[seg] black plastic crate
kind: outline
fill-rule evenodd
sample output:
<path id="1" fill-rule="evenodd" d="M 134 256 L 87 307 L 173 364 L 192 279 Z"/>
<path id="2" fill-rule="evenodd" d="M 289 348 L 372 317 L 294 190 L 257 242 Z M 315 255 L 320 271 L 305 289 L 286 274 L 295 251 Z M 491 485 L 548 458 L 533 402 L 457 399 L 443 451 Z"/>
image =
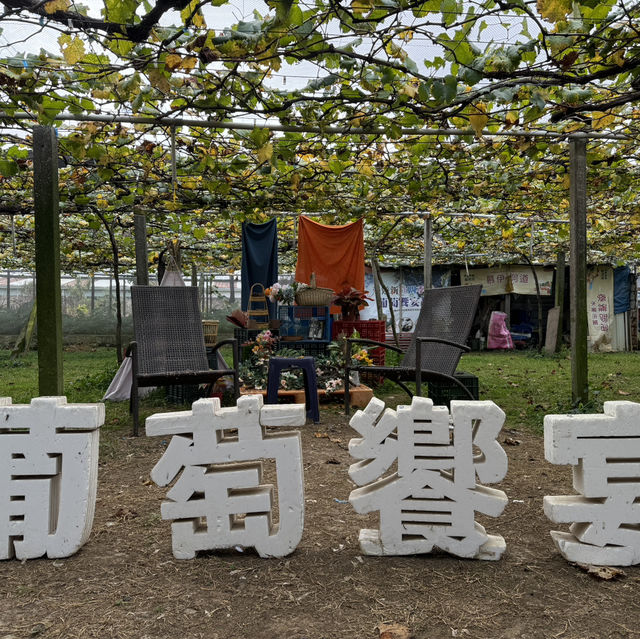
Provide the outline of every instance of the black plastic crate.
<path id="1" fill-rule="evenodd" d="M 461 388 L 452 383 L 443 380 L 441 381 L 428 381 L 428 396 L 433 400 L 434 405 L 450 407 L 450 400 L 468 400 L 468 397 Z M 463 372 L 454 373 L 454 377 L 460 381 L 472 394 L 476 401 L 479 397 L 479 385 L 477 376 Z"/>
<path id="2" fill-rule="evenodd" d="M 306 356 L 310 356 L 314 357 L 327 355 L 329 343 L 325 342 L 321 342 L 299 341 L 295 342 L 285 341 L 280 341 L 278 345 L 276 353 L 284 348 L 299 351 Z"/>
<path id="3" fill-rule="evenodd" d="M 205 388 L 202 388 L 198 385 L 187 384 L 183 385 L 170 385 L 166 386 L 166 399 L 169 403 L 180 404 L 191 404 L 197 400 L 204 396 Z"/>
<path id="4" fill-rule="evenodd" d="M 234 337 L 238 342 L 239 346 L 249 341 L 254 341 L 257 336 L 263 330 L 242 328 L 237 327 L 239 328 L 234 328 Z"/>
<path id="5" fill-rule="evenodd" d="M 240 361 L 243 362 L 250 356 L 253 345 L 258 335 L 266 329 L 250 329 L 238 327 L 234 329 L 234 337 L 238 343 Z M 269 329 L 274 337 L 279 337 L 279 329 Z"/>

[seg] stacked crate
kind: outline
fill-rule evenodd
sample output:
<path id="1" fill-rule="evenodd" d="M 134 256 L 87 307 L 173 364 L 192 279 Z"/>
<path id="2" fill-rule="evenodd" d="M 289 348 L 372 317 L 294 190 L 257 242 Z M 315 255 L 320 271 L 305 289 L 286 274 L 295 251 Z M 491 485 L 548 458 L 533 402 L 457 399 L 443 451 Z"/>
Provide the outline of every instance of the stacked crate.
<path id="1" fill-rule="evenodd" d="M 341 334 L 350 338 L 355 329 L 362 339 L 370 339 L 385 343 L 385 320 L 357 320 L 353 321 L 337 320 L 333 322 L 332 331 L 332 337 L 335 341 Z M 367 348 L 375 366 L 385 366 L 385 349 L 380 347 L 371 348 Z"/>

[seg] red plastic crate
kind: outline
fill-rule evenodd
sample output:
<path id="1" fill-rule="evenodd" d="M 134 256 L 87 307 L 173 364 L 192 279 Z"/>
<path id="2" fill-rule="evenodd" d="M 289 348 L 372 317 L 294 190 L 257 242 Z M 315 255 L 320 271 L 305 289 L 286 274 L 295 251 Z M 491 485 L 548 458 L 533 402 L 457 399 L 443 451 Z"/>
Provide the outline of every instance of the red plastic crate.
<path id="1" fill-rule="evenodd" d="M 332 339 L 335 339 L 342 334 L 349 338 L 354 330 L 358 332 L 361 338 L 385 342 L 385 320 L 356 320 L 352 321 L 336 320 L 332 324 Z M 369 351 L 374 364 L 382 367 L 385 363 L 385 348 L 376 347 Z"/>

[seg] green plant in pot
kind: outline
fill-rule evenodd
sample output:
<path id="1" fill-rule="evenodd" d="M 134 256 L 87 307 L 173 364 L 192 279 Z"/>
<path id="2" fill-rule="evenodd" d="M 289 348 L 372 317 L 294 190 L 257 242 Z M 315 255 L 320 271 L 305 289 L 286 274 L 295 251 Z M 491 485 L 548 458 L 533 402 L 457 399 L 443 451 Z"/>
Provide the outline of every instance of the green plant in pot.
<path id="1" fill-rule="evenodd" d="M 352 286 L 347 285 L 339 292 L 335 296 L 331 302 L 341 308 L 341 316 L 344 321 L 353 321 L 359 319 L 360 308 L 368 305 L 368 300 L 373 300 L 367 295 L 369 291 L 361 291 Z"/>

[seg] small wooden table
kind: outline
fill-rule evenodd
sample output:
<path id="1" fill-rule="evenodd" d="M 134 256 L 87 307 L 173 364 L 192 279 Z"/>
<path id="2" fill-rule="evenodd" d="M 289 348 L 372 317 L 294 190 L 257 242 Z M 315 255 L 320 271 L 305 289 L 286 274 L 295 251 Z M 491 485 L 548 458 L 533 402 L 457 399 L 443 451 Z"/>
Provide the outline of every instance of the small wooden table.
<path id="1" fill-rule="evenodd" d="M 373 390 L 365 385 L 350 388 L 350 400 L 351 406 L 358 408 L 365 408 L 369 402 L 373 397 Z M 305 392 L 303 388 L 299 390 L 278 390 L 278 398 L 291 398 L 292 403 L 305 403 Z M 342 399 L 344 395 L 344 391 L 340 390 L 328 394 L 323 389 L 318 391 L 319 401 L 326 400 L 330 397 L 334 397 Z M 260 394 L 266 398 L 267 390 L 249 389 L 243 387 L 240 389 L 241 395 L 254 394 Z"/>

